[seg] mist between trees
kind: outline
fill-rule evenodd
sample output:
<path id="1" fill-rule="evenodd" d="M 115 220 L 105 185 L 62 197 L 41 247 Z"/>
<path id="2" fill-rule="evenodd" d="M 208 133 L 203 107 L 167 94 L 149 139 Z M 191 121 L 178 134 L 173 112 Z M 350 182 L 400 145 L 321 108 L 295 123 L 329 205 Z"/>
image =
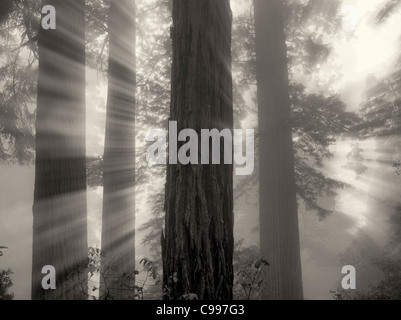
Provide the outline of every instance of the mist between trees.
<path id="1" fill-rule="evenodd" d="M 339 43 L 356 44 L 362 27 L 395 32 L 392 25 L 399 16 L 399 1 L 368 2 L 375 14 L 358 24 L 350 22 L 350 12 L 340 0 L 281 1 L 277 0 L 189 0 L 15 1 L 3 0 L 0 7 L 0 162 L 18 172 L 22 166 L 34 167 L 35 184 L 30 186 L 33 200 L 32 248 L 25 248 L 22 264 L 32 258 L 32 299 L 166 299 L 228 300 L 233 299 L 308 299 L 317 290 L 324 290 L 327 299 L 398 299 L 400 279 L 399 204 L 401 59 L 396 49 L 386 69 L 379 71 L 365 68 L 358 79 L 353 80 L 362 97 L 346 90 Z M 0 298 L 19 297 L 17 265 L 7 269 L 15 238 L 11 235 L 0 241 L 9 248 L 1 258 Z M 340 290 L 341 268 L 345 265 L 356 266 L 357 291 Z M 55 266 L 57 290 L 43 290 L 41 269 L 47 265 Z M 310 277 L 313 270 L 333 269 L 329 285 Z M 42 8 L 49 5 L 55 8 L 55 28 L 43 28 L 41 22 L 50 13 Z M 9 222 L 17 203 L 8 207 L 0 200 L 0 221 Z M 87 206 L 95 193 L 99 211 Z M 10 191 L 1 184 L 6 199 Z"/>

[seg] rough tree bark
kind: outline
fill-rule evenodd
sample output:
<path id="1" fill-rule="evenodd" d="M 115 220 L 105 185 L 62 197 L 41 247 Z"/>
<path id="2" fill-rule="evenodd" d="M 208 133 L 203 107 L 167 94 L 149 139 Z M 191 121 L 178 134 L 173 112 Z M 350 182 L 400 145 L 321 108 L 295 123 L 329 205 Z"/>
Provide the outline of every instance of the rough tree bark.
<path id="1" fill-rule="evenodd" d="M 232 299 L 233 271 L 232 263 L 233 251 L 233 165 L 180 165 L 168 164 L 165 200 L 166 219 L 165 224 L 165 234 L 162 238 L 163 266 L 163 280 L 166 290 L 164 298 L 168 300 L 180 299 L 186 294 L 196 294 L 198 299 L 207 300 Z M 200 138 L 201 129 L 233 129 L 232 79 L 231 66 L 231 12 L 228 0 L 174 0 L 173 5 L 173 27 L 171 31 L 173 46 L 172 88 L 171 93 L 171 121 L 178 121 L 178 132 L 187 128 L 194 129 Z M 223 144 L 220 151 L 223 160 Z"/>
<path id="2" fill-rule="evenodd" d="M 110 42 L 108 75 L 109 77 L 105 140 L 103 181 L 104 185 L 102 229 L 102 252 L 105 257 L 103 272 L 106 278 L 102 283 L 101 293 L 108 293 L 107 299 L 129 299 L 134 296 L 123 285 L 124 279 L 112 280 L 117 276 L 134 272 L 135 268 L 135 89 L 136 85 L 135 62 L 135 0 L 117 0 L 112 2 L 109 13 L 109 36 Z"/>
<path id="3" fill-rule="evenodd" d="M 296 193 L 294 170 L 294 154 L 292 140 L 292 132 L 289 90 L 288 70 L 283 18 L 283 2 L 279 0 L 254 0 L 254 6 L 255 12 L 258 102 L 259 118 L 260 166 L 260 198 L 259 202 L 260 210 L 260 243 L 262 256 L 267 259 L 271 266 L 266 268 L 262 292 L 262 299 L 303 299 L 302 279 Z"/>
<path id="4" fill-rule="evenodd" d="M 86 201 L 85 124 L 85 0 L 43 0 L 42 5 L 54 5 L 57 13 L 57 30 L 40 30 L 39 39 L 39 69 L 37 107 L 35 184 L 33 214 L 33 255 L 32 278 L 32 299 L 87 299 L 87 277 L 84 273 L 78 274 L 79 267 L 87 264 L 88 259 Z M 53 265 L 56 270 L 56 290 L 42 290 L 41 281 L 44 276 L 41 272 L 44 265 Z"/>

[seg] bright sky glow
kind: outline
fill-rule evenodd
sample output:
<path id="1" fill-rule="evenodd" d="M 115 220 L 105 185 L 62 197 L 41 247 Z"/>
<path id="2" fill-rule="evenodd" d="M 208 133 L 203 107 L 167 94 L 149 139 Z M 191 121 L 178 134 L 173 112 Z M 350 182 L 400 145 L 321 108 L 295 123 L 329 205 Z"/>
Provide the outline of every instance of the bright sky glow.
<path id="1" fill-rule="evenodd" d="M 356 29 L 340 41 L 333 43 L 333 53 L 332 57 L 334 64 L 339 66 L 342 77 L 340 81 L 335 84 L 335 91 L 341 93 L 343 99 L 347 104 L 350 110 L 357 110 L 361 101 L 364 88 L 367 76 L 372 74 L 378 77 L 384 76 L 390 71 L 400 47 L 400 39 L 401 29 L 399 28 L 401 16 L 401 10 L 399 10 L 389 19 L 381 25 L 375 24 L 375 18 L 381 7 L 387 1 L 379 0 L 343 0 L 343 7 L 350 6 L 355 9 L 356 19 Z"/>

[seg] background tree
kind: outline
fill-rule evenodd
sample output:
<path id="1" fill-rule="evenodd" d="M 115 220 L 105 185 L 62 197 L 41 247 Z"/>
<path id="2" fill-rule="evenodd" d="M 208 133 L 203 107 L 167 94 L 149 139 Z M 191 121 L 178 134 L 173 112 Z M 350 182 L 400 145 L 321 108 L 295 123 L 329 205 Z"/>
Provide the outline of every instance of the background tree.
<path id="1" fill-rule="evenodd" d="M 295 159 L 296 182 L 299 201 L 305 203 L 309 211 L 318 213 L 319 219 L 323 219 L 332 213 L 331 209 L 323 206 L 318 200 L 323 197 L 333 197 L 338 189 L 344 188 L 346 184 L 328 177 L 322 173 L 323 162 L 332 156 L 331 146 L 335 144 L 339 137 L 350 131 L 350 127 L 357 122 L 358 118 L 354 113 L 346 112 L 346 106 L 341 100 L 339 96 L 330 92 L 326 87 L 325 92 L 315 92 L 298 82 L 295 73 L 305 74 L 313 78 L 318 66 L 324 63 L 329 55 L 321 52 L 330 53 L 330 47 L 322 42 L 322 38 L 332 37 L 342 23 L 338 15 L 339 1 L 319 1 L 311 0 L 305 2 L 291 1 L 286 2 L 284 12 L 289 74 L 290 78 L 290 94 L 293 123 L 293 136 Z M 250 93 L 254 98 L 256 87 L 256 73 L 254 7 L 249 13 L 238 16 L 234 21 L 233 40 L 233 64 L 236 76 L 234 89 L 237 97 L 245 96 Z M 253 175 L 241 179 L 236 186 L 235 192 L 236 197 L 240 197 L 259 182 L 259 167 L 257 163 Z M 236 109 L 247 110 L 257 118 L 257 110 L 250 108 L 251 103 L 245 103 L 244 99 L 237 99 L 235 105 Z M 257 136 L 255 144 L 256 152 L 259 153 L 259 139 Z M 330 77 L 336 77 L 335 73 Z"/>
<path id="2" fill-rule="evenodd" d="M 290 103 L 287 58 L 287 52 L 285 42 L 283 11 L 283 3 L 278 0 L 255 0 L 256 51 L 258 95 L 259 143 L 260 147 L 259 164 L 259 181 L 260 195 L 259 199 L 260 213 L 260 235 L 261 255 L 271 263 L 271 267 L 265 269 L 266 275 L 262 289 L 262 299 L 302 299 L 303 295 L 297 208 L 294 162 L 294 155 L 292 141 L 292 127 Z"/>
<path id="3" fill-rule="evenodd" d="M 102 229 L 102 251 L 111 261 L 111 265 L 107 266 L 117 275 L 127 274 L 135 270 L 135 87 L 136 83 L 135 68 L 135 0 L 120 0 L 111 2 L 109 17 L 109 54 L 108 79 L 109 78 L 106 124 L 105 148 L 103 162 L 103 206 Z M 110 294 L 115 298 L 129 298 L 128 291 L 121 287 L 122 283 L 117 282 L 109 284 Z"/>
<path id="4" fill-rule="evenodd" d="M 198 299 L 213 300 L 232 299 L 233 273 L 233 169 L 232 165 L 180 165 L 169 164 L 167 168 L 165 237 L 162 241 L 163 263 L 163 282 L 166 290 L 164 298 L 174 300 L 183 298 L 188 294 L 196 294 Z M 185 2 L 177 0 L 173 2 L 173 26 L 172 30 L 173 52 L 172 80 L 170 120 L 178 122 L 178 132 L 186 128 L 192 128 L 200 135 L 200 129 L 233 129 L 232 81 L 231 68 L 231 14 L 229 1 L 202 0 Z M 221 147 L 221 160 L 225 151 Z"/>
<path id="5" fill-rule="evenodd" d="M 292 136 L 295 160 L 295 178 L 298 204 L 304 208 L 306 214 L 315 213 L 321 221 L 333 213 L 333 207 L 328 206 L 328 201 L 320 201 L 324 199 L 332 199 L 333 203 L 338 191 L 348 186 L 343 182 L 329 177 L 324 170 L 324 165 L 333 155 L 332 148 L 340 138 L 348 135 L 351 128 L 358 120 L 358 116 L 351 112 L 347 112 L 345 104 L 336 93 L 331 91 L 331 85 L 339 76 L 335 70 L 323 78 L 324 89 L 313 87 L 313 83 L 322 84 L 322 79 L 314 81 L 317 77 L 321 66 L 330 63 L 331 48 L 325 41 L 342 34 L 339 30 L 341 23 L 341 18 L 339 14 L 340 2 L 336 1 L 287 1 L 283 3 L 284 29 L 286 38 L 289 76 L 289 87 L 291 111 Z M 235 86 L 236 96 L 246 96 L 251 95 L 253 102 L 241 103 L 236 100 L 236 107 L 245 108 L 250 112 L 252 118 L 258 119 L 257 108 L 252 108 L 252 103 L 256 103 L 256 74 L 260 69 L 257 64 L 255 53 L 255 11 L 253 7 L 249 11 L 234 18 L 233 43 L 233 60 L 236 77 Z M 235 185 L 235 197 L 236 203 L 240 203 L 249 197 L 253 192 L 258 190 L 260 164 L 256 161 L 254 174 L 240 179 Z M 255 157 L 260 158 L 261 138 L 257 135 L 255 143 Z M 259 233 L 264 233 L 262 229 L 258 228 Z M 305 77 L 311 82 L 306 84 Z M 256 207 L 261 204 L 255 203 Z"/>
<path id="6" fill-rule="evenodd" d="M 87 288 L 79 286 L 77 270 L 87 263 L 88 257 L 86 204 L 85 129 L 85 6 L 84 0 L 60 1 L 62 0 L 42 1 L 42 6 L 53 5 L 57 13 L 57 30 L 39 29 L 39 70 L 37 108 L 35 186 L 33 212 L 33 253 L 32 276 L 32 299 L 85 299 Z M 41 285 L 42 275 L 41 270 L 44 265 L 55 266 L 57 290 L 44 291 Z"/>

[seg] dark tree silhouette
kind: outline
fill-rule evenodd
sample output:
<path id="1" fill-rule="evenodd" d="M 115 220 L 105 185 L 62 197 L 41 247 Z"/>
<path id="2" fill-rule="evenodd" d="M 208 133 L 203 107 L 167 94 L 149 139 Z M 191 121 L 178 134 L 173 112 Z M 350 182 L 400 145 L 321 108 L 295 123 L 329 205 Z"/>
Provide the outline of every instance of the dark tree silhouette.
<path id="1" fill-rule="evenodd" d="M 196 295 L 198 299 L 212 300 L 233 299 L 233 165 L 180 165 L 168 164 L 165 205 L 166 214 L 165 225 L 165 238 L 162 239 L 164 299 L 188 299 Z M 193 128 L 200 135 L 200 129 L 233 129 L 232 79 L 231 68 L 231 12 L 228 0 L 191 0 L 187 1 L 175 0 L 173 4 L 173 27 L 171 33 L 173 44 L 172 87 L 170 120 L 178 122 L 178 132 L 187 128 Z"/>

